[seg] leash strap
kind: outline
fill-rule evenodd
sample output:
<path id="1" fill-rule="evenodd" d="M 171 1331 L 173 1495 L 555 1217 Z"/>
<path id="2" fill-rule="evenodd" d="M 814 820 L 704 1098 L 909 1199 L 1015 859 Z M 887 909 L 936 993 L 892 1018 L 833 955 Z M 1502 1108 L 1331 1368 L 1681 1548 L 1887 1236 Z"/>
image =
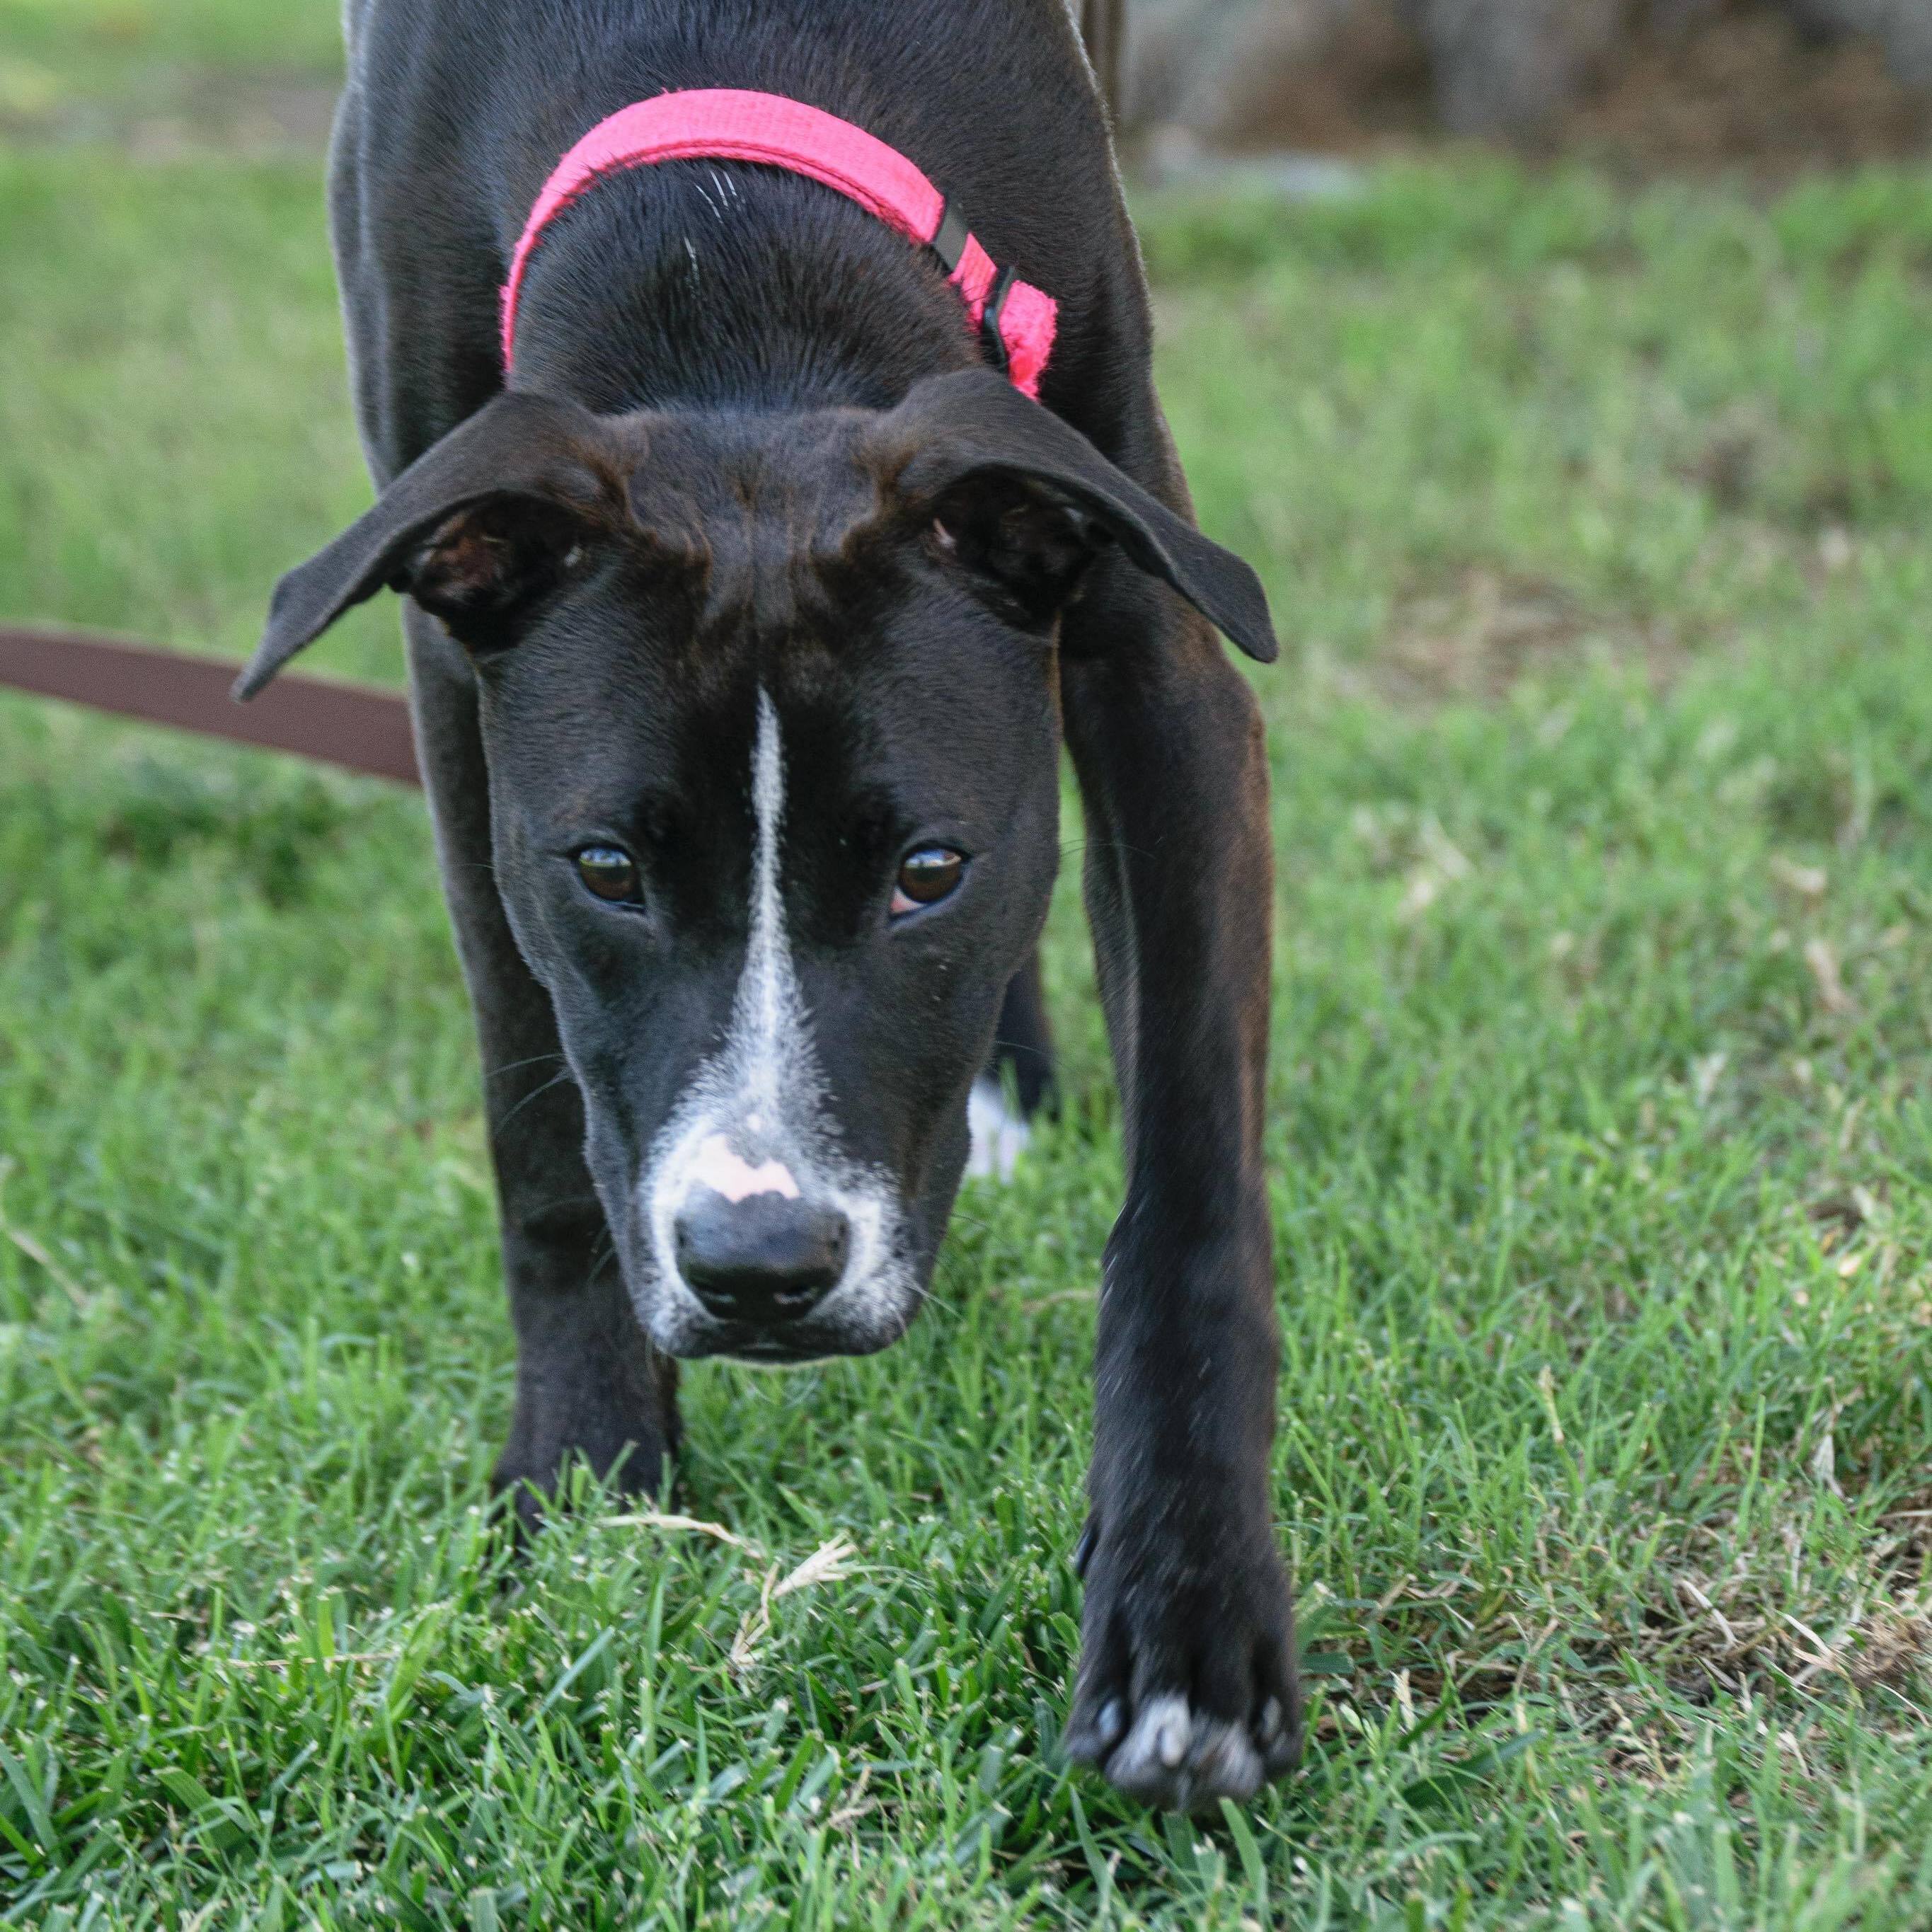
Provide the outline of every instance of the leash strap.
<path id="1" fill-rule="evenodd" d="M 668 93 L 625 108 L 595 126 L 565 154 L 541 191 L 517 244 L 501 300 L 501 339 L 505 374 L 513 367 L 517 306 L 529 260 L 546 226 L 606 173 L 671 160 L 712 159 L 761 163 L 812 178 L 841 193 L 915 244 L 934 250 L 992 362 L 1024 393 L 1035 398 L 1054 341 L 1058 307 L 1054 299 L 995 263 L 958 212 L 909 158 L 862 129 L 827 112 L 788 98 L 742 89 L 700 89 Z"/>
<path id="2" fill-rule="evenodd" d="M 0 686 L 220 739 L 292 753 L 362 772 L 412 784 L 420 783 L 407 702 L 399 693 L 328 680 L 286 674 L 245 708 L 232 702 L 233 663 L 133 644 L 85 632 L 0 627 Z"/>

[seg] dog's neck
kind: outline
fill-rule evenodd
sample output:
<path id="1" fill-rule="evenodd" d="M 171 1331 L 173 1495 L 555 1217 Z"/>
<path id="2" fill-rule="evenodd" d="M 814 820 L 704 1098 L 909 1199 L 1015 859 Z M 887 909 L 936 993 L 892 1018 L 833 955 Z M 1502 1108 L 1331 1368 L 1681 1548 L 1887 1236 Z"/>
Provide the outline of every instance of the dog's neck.
<path id="1" fill-rule="evenodd" d="M 922 376 L 970 366 L 977 352 L 958 298 L 930 256 L 861 209 L 817 184 L 753 165 L 681 161 L 605 179 L 556 220 L 534 256 L 518 308 L 517 383 L 567 395 L 602 413 L 647 407 L 776 411 L 839 406 L 889 407 Z"/>

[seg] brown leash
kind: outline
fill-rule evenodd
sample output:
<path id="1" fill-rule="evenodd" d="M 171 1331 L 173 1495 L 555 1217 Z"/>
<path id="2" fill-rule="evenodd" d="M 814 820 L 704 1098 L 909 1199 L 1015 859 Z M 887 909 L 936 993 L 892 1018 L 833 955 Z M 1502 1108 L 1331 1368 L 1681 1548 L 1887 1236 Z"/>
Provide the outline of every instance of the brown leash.
<path id="1" fill-rule="evenodd" d="M 174 728 L 295 754 L 415 785 L 421 783 L 406 700 L 400 694 L 368 686 L 286 674 L 244 706 L 229 695 L 239 666 L 227 662 L 163 650 L 79 631 L 0 627 L 0 685 Z"/>

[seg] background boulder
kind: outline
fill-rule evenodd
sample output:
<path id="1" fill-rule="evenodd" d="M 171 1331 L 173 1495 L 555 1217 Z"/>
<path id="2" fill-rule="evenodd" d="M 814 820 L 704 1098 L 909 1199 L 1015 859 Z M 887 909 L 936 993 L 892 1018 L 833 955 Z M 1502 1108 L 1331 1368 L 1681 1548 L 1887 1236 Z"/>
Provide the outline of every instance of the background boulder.
<path id="1" fill-rule="evenodd" d="M 1560 139 L 1568 121 L 1640 69 L 1648 85 L 1668 84 L 1673 61 L 1750 88 L 1746 75 L 1778 69 L 1780 86 L 1799 85 L 1829 62 L 1906 97 L 1932 95 L 1932 0 L 1126 0 L 1129 26 L 1123 116 L 1130 136 L 1216 148 L 1348 146 L 1382 134 L 1434 132 L 1534 141 Z M 1909 103 L 1904 109 L 1871 111 L 1887 124 L 1918 124 Z"/>

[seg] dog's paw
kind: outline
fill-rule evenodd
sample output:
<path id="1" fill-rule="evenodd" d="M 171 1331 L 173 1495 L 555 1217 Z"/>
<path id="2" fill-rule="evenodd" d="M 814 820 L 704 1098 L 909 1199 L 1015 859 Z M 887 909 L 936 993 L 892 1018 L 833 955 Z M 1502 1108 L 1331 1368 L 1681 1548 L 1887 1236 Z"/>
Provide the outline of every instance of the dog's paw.
<path id="1" fill-rule="evenodd" d="M 1088 1576 L 1082 1662 L 1063 1747 L 1070 1759 L 1094 1766 L 1117 1787 L 1142 1802 L 1178 1811 L 1210 1809 L 1223 1797 L 1244 1802 L 1294 1766 L 1300 1750 L 1300 1701 L 1294 1664 L 1292 1613 L 1286 1574 L 1272 1546 L 1232 1533 L 1206 1563 L 1161 1559 L 1160 1552 L 1112 1545 L 1102 1526 L 1090 1523 L 1076 1560 Z"/>
<path id="2" fill-rule="evenodd" d="M 604 1503 L 650 1502 L 662 1494 L 670 1452 L 662 1436 L 654 1431 L 611 1452 L 596 1455 L 580 1448 L 542 1445 L 533 1451 L 527 1443 L 513 1438 L 491 1472 L 490 1490 L 497 1508 L 507 1510 L 520 1537 L 526 1537 L 579 1498 L 604 1492 Z"/>
<path id="3" fill-rule="evenodd" d="M 993 1179 L 1002 1183 L 1010 1181 L 1018 1160 L 1030 1142 L 1031 1130 L 1023 1115 L 1012 1110 L 999 1083 L 984 1076 L 975 1081 L 968 1100 L 970 1151 L 966 1172 L 969 1177 Z"/>

